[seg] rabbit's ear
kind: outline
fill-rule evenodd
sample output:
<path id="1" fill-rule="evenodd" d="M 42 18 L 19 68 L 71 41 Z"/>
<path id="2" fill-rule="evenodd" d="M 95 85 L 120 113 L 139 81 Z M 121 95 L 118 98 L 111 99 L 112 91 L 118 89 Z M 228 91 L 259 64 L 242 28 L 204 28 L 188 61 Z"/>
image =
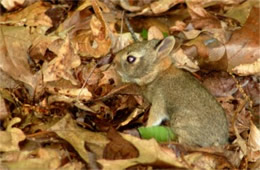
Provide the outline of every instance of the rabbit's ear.
<path id="1" fill-rule="evenodd" d="M 169 55 L 173 48 L 175 44 L 175 38 L 172 36 L 170 36 L 166 38 L 159 43 L 159 45 L 157 45 L 156 50 L 158 58 L 163 58 Z"/>

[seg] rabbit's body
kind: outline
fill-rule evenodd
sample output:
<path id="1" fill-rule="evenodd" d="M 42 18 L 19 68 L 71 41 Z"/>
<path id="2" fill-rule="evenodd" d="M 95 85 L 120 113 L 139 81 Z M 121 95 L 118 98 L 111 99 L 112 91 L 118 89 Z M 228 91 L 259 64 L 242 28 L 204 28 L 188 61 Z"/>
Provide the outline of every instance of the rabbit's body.
<path id="1" fill-rule="evenodd" d="M 124 81 L 136 83 L 142 88 L 142 92 L 144 96 L 152 105 L 147 125 L 150 126 L 159 125 L 163 119 L 170 119 L 171 126 L 173 130 L 178 136 L 178 142 L 190 145 L 207 146 L 223 144 L 227 143 L 228 135 L 228 126 L 224 111 L 214 97 L 188 72 L 178 69 L 173 65 L 169 56 L 170 52 L 173 47 L 174 43 L 173 37 L 169 37 L 160 43 L 158 40 L 154 40 L 147 42 L 138 43 L 130 46 L 118 53 L 116 60 L 118 71 Z"/>

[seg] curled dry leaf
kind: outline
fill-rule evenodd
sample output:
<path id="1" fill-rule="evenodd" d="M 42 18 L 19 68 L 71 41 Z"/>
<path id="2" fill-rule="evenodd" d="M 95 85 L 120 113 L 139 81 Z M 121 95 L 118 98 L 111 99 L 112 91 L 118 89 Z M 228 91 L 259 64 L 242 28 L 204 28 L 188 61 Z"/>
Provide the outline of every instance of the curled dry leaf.
<path id="1" fill-rule="evenodd" d="M 243 64 L 239 65 L 232 69 L 233 72 L 241 76 L 255 75 L 258 76 L 260 75 L 260 57 L 258 60 L 251 64 Z"/>
<path id="2" fill-rule="evenodd" d="M 126 120 L 119 124 L 121 125 L 118 126 L 122 127 L 120 126 L 126 126 L 127 125 L 134 119 L 142 113 L 144 112 L 144 109 L 136 108 L 135 110 L 134 108 L 134 112 L 133 110 L 129 116 L 128 116 Z"/>
<path id="3" fill-rule="evenodd" d="M 81 43 L 79 43 L 79 50 L 81 55 L 84 56 L 91 56 L 97 58 L 98 58 L 108 53 L 110 49 L 111 43 L 111 42 L 110 38 L 106 37 L 103 32 L 104 28 L 101 24 L 101 22 L 94 16 L 93 16 L 90 22 L 90 23 L 92 30 L 92 34 L 85 35 L 83 34 L 78 38 Z M 93 42 L 92 44 L 90 43 Z M 96 37 L 95 35 L 96 33 Z"/>
<path id="4" fill-rule="evenodd" d="M 103 17 L 102 12 L 98 3 L 94 0 L 92 0 L 92 5 L 96 15 L 97 16 L 93 15 L 90 22 L 91 32 L 88 31 L 88 32 L 79 36 L 78 39 L 81 43 L 79 43 L 79 51 L 82 56 L 89 56 L 93 57 L 98 58 L 108 53 L 110 49 L 111 45 L 111 40 L 109 36 L 108 37 L 108 32 L 109 30 L 106 22 Z"/>
<path id="5" fill-rule="evenodd" d="M 0 131 L 1 140 L 0 141 L 0 152 L 16 151 L 20 151 L 19 142 L 23 141 L 26 137 L 22 130 L 21 130 L 18 128 L 13 128 L 12 126 L 15 124 L 20 122 L 21 120 L 22 119 L 15 117 L 17 118 L 13 118 L 9 123 L 8 126 L 5 131 Z"/>

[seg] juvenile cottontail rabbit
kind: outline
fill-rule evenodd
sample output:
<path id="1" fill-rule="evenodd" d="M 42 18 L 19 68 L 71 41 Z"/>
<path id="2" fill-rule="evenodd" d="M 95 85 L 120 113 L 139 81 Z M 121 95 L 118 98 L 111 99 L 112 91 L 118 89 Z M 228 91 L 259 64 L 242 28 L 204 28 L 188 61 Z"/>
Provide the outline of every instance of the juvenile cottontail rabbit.
<path id="1" fill-rule="evenodd" d="M 224 112 L 222 108 L 216 100 L 190 73 L 177 68 L 173 66 L 170 55 L 172 51 L 175 41 L 174 37 L 170 36 L 161 41 L 157 40 L 146 41 L 135 43 L 118 52 L 115 58 L 116 68 L 123 81 L 135 83 L 141 87 L 143 96 L 152 104 L 149 115 L 147 126 L 153 126 L 158 125 L 165 119 L 170 119 L 170 123 L 171 127 L 178 137 L 178 141 L 189 145 L 206 146 L 225 144 L 228 140 L 228 129 L 227 120 Z"/>

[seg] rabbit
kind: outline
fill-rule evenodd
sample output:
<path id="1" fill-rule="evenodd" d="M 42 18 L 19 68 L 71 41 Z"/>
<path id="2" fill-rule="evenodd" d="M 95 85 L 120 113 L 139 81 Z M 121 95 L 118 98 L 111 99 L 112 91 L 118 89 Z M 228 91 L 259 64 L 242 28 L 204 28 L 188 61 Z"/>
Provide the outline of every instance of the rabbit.
<path id="1" fill-rule="evenodd" d="M 228 122 L 224 110 L 216 100 L 199 81 L 188 72 L 181 69 L 176 68 L 173 63 L 171 57 L 175 43 L 175 39 L 173 36 L 169 36 L 162 40 L 154 40 L 138 42 L 131 44 L 117 53 L 115 57 L 115 66 L 117 71 L 123 82 L 136 84 L 140 87 L 142 95 L 152 104 L 149 113 L 149 117 L 147 122 L 147 126 L 155 126 L 160 125 L 162 121 L 169 120 L 171 128 L 178 138 L 178 142 L 187 145 L 204 147 L 224 145 L 228 143 Z"/>

